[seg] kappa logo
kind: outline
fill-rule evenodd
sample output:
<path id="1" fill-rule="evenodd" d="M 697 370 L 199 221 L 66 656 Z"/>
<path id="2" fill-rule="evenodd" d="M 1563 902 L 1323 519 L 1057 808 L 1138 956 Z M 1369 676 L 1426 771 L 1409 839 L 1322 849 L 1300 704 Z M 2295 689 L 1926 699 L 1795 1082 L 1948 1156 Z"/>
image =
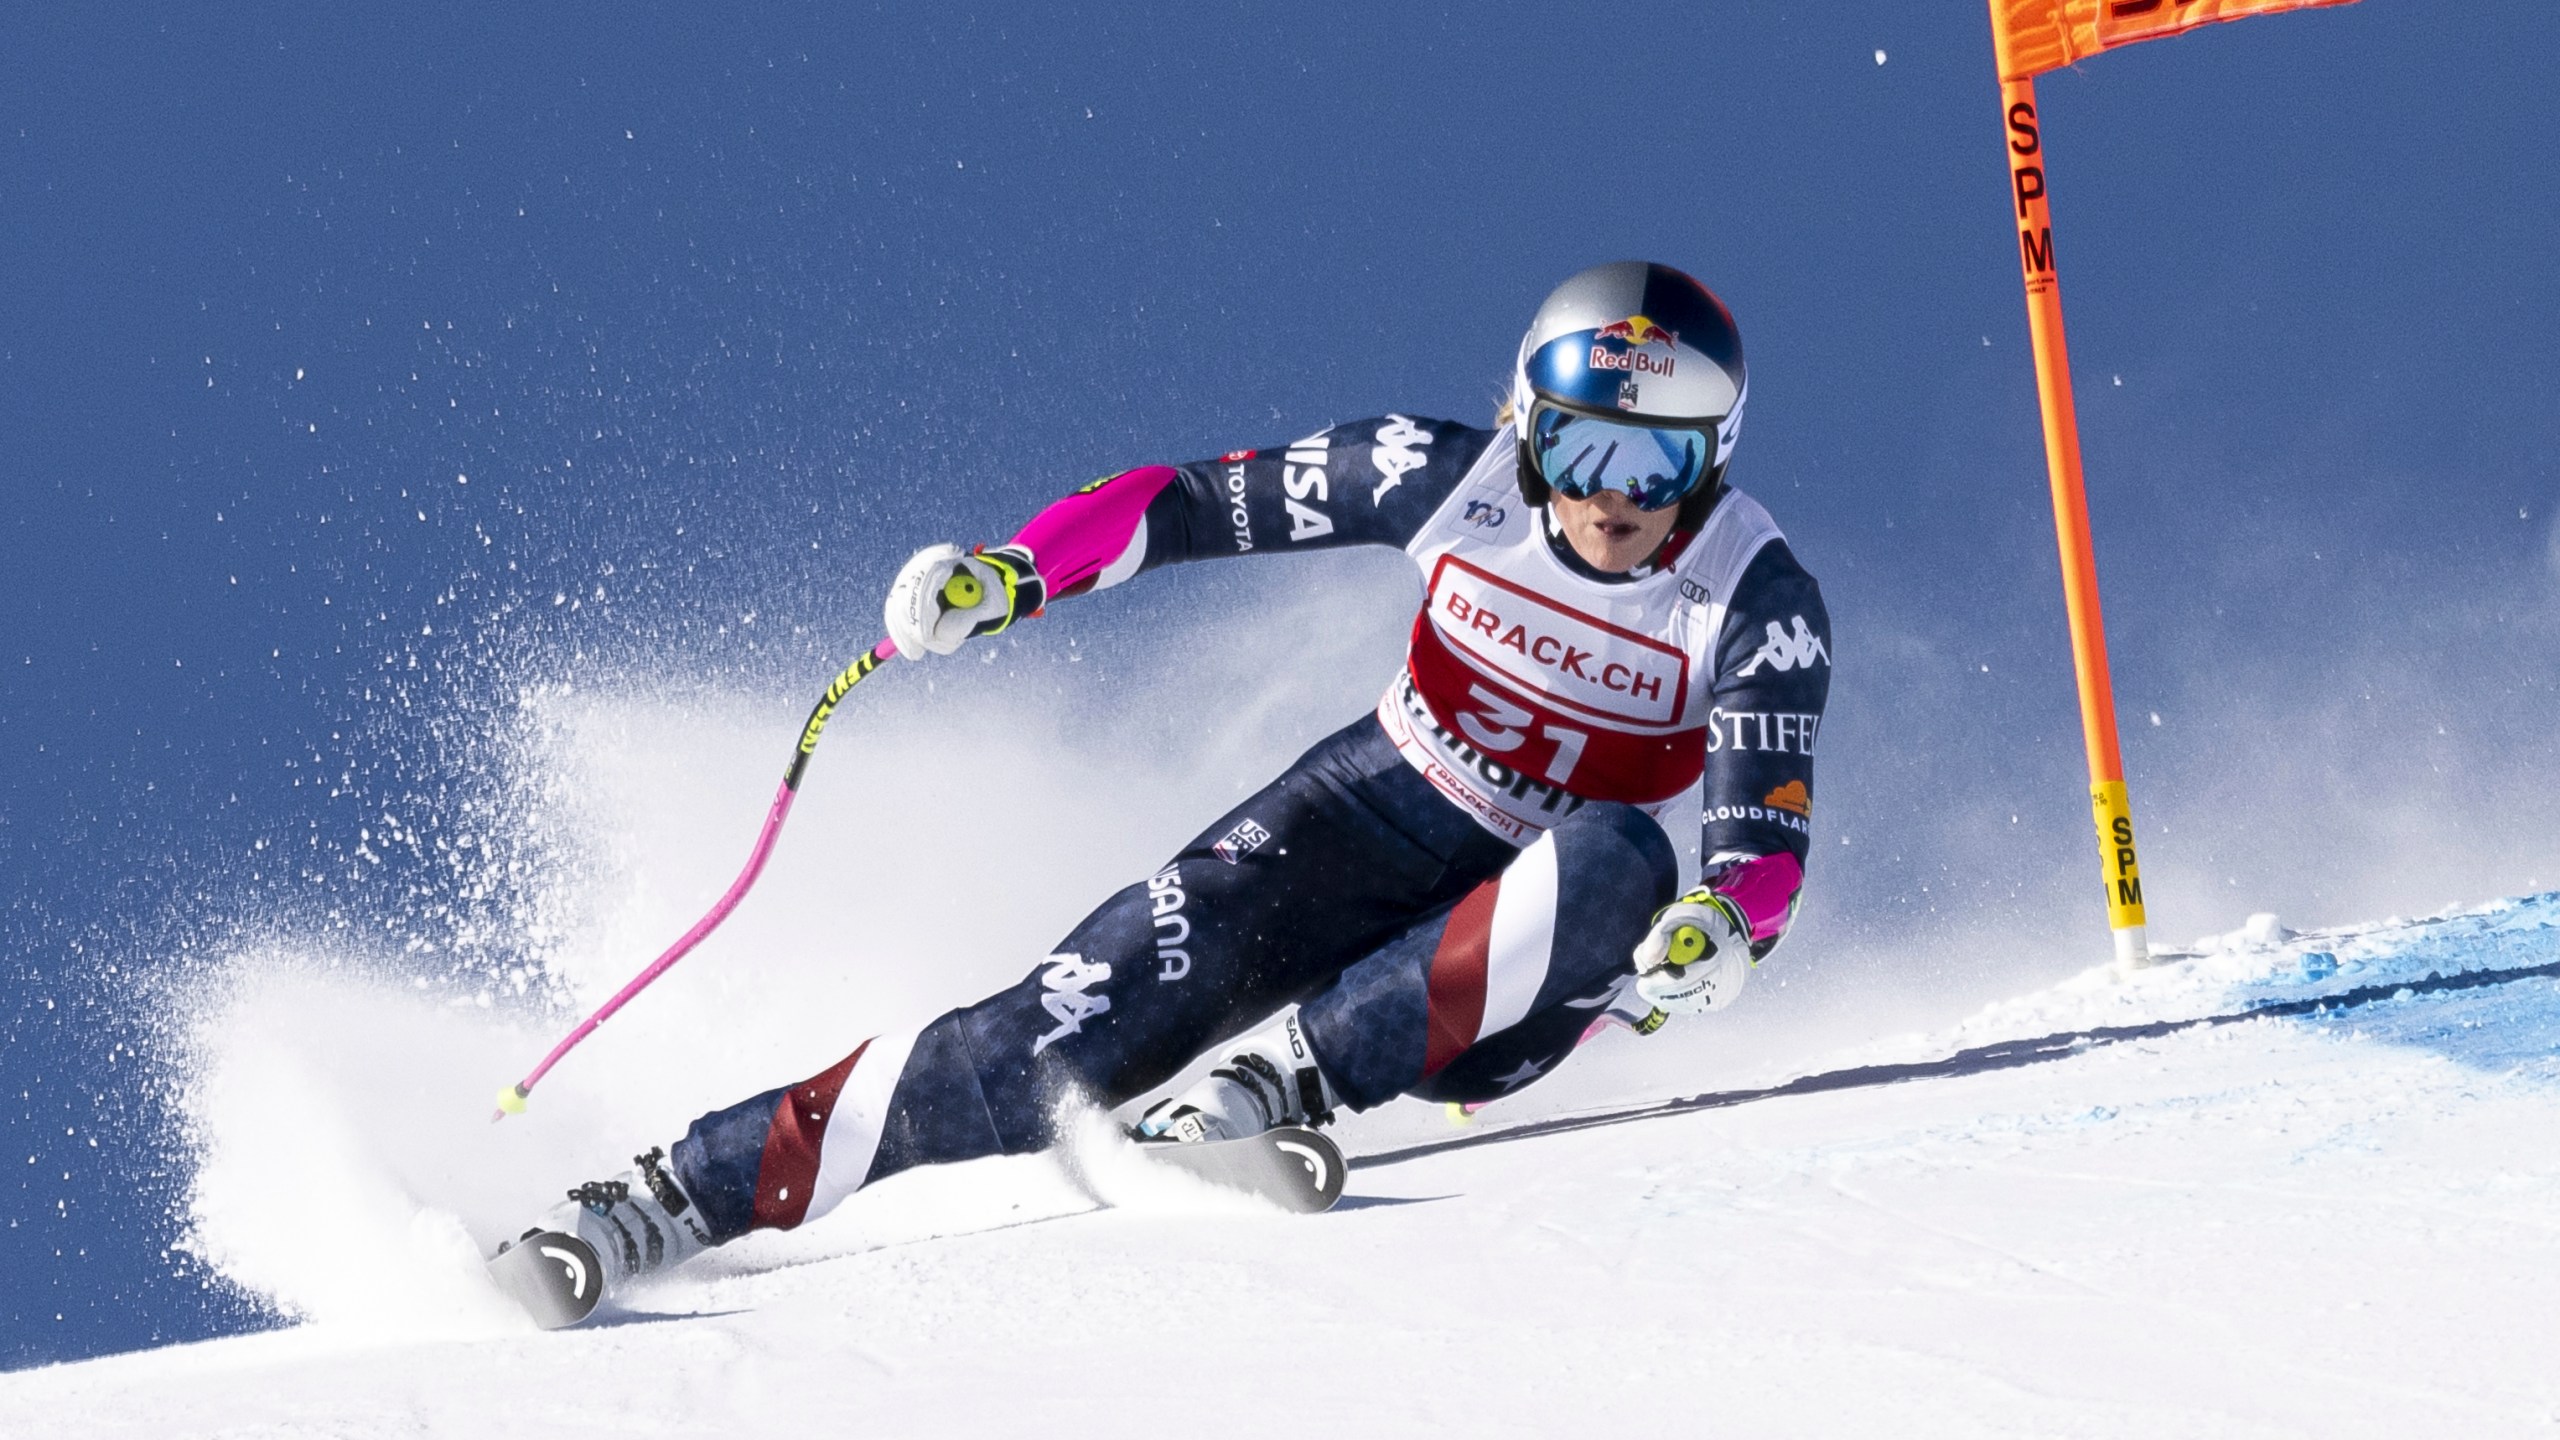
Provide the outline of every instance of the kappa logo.
<path id="1" fill-rule="evenodd" d="M 1818 662 L 1828 667 L 1830 660 L 1824 640 L 1812 631 L 1802 615 L 1792 616 L 1792 635 L 1776 621 L 1767 622 L 1765 641 L 1754 657 L 1735 673 L 1741 677 L 1751 677 L 1766 663 L 1781 673 L 1810 667 Z"/>
<path id="2" fill-rule="evenodd" d="M 1284 503 L 1291 522 L 1290 541 L 1296 543 L 1333 534 L 1333 522 L 1320 505 L 1329 501 L 1329 483 L 1325 467 L 1329 462 L 1330 432 L 1326 431 L 1294 443 L 1286 453 L 1283 481 L 1286 496 Z"/>
<path id="3" fill-rule="evenodd" d="M 1376 432 L 1372 454 L 1374 465 L 1380 477 L 1371 497 L 1374 507 L 1412 471 L 1425 465 L 1427 459 L 1421 451 L 1432 443 L 1432 436 L 1407 417 L 1390 414 L 1385 425 Z"/>
<path id="4" fill-rule="evenodd" d="M 1808 787 L 1802 779 L 1791 780 L 1769 792 L 1762 802 L 1768 806 L 1789 811 L 1799 816 L 1810 818 L 1811 803 Z"/>
<path id="5" fill-rule="evenodd" d="M 1057 1040 L 1080 1033 L 1083 1022 L 1112 1009 L 1108 996 L 1087 993 L 1089 988 L 1109 982 L 1113 969 L 1108 962 L 1087 962 L 1079 954 L 1061 953 L 1049 956 L 1049 968 L 1040 976 L 1046 992 L 1040 997 L 1044 1009 L 1059 1022 L 1055 1028 L 1034 1039 L 1031 1052 L 1035 1057 Z"/>
<path id="6" fill-rule="evenodd" d="M 1230 866 L 1237 864 L 1241 857 L 1252 852 L 1271 838 L 1270 832 L 1249 817 L 1240 822 L 1212 847 L 1212 854 Z"/>

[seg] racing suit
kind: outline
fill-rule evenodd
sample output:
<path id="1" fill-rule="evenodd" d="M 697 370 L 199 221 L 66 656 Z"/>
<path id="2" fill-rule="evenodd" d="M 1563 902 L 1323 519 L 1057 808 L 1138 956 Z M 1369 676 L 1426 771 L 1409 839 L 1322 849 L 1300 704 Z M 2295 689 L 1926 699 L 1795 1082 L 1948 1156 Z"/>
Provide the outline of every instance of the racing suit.
<path id="1" fill-rule="evenodd" d="M 1623 576 L 1592 570 L 1516 486 L 1517 433 L 1393 415 L 1334 427 L 1287 446 L 1114 474 L 1048 507 L 1019 533 L 1054 599 L 1109 587 L 1170 563 L 1361 544 L 1401 547 L 1427 585 L 1402 667 L 1373 711 L 1325 739 L 1148 876 L 1104 901 L 1019 983 L 907 1033 L 878 1036 L 823 1073 L 701 1117 L 673 1149 L 672 1164 L 717 1240 L 819 1215 L 865 1183 L 912 1166 L 1045 1148 L 1067 1103 L 1119 1104 L 1161 1086 L 1212 1045 L 1297 1002 L 1300 1031 L 1342 1104 L 1361 1110 L 1402 1094 L 1476 1103 L 1508 1094 L 1554 1068 L 1634 984 L 1631 953 L 1657 910 L 1704 877 L 1749 919 L 1755 959 L 1777 943 L 1795 911 L 1809 844 L 1813 754 L 1830 678 L 1829 623 L 1818 589 L 1758 502 L 1727 489 L 1694 533 L 1676 532 L 1650 564 Z"/>

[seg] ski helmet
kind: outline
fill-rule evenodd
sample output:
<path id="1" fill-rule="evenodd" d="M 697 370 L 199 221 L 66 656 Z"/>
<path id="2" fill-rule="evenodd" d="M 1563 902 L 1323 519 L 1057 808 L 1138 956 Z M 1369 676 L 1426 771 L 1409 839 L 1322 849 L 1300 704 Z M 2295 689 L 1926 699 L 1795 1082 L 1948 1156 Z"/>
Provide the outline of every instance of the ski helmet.
<path id="1" fill-rule="evenodd" d="M 1518 481 L 1525 501 L 1542 507 L 1555 491 L 1577 499 L 1614 488 L 1648 511 L 1679 504 L 1681 528 L 1696 529 L 1720 495 L 1747 398 L 1747 374 L 1737 328 L 1725 306 L 1704 285 L 1676 268 L 1627 260 L 1586 269 L 1558 286 L 1541 305 L 1518 351 L 1510 409 L 1519 437 Z"/>

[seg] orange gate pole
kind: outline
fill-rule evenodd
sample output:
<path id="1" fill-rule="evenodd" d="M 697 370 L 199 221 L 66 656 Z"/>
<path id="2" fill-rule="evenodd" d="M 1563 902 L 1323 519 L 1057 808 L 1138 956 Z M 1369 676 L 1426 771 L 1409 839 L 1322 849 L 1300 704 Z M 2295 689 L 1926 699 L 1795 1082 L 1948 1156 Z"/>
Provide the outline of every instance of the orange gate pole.
<path id="1" fill-rule="evenodd" d="M 2081 711 L 2092 805 L 2116 961 L 2128 968 L 2148 963 L 2146 923 L 2131 814 L 2122 766 L 2086 501 L 2047 196 L 2048 188 L 2032 79 L 2003 82 L 2003 98 L 2024 284 L 2064 589 Z"/>

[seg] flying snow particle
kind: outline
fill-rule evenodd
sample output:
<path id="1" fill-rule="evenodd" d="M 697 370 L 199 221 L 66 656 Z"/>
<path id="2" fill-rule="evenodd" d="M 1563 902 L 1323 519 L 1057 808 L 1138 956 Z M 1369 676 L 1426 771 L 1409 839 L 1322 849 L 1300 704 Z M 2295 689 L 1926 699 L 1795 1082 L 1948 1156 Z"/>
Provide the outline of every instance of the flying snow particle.
<path id="1" fill-rule="evenodd" d="M 1880 67 L 1886 64 L 1888 57 L 1886 51 L 1880 48 L 1874 51 L 1874 63 Z"/>
<path id="2" fill-rule="evenodd" d="M 2160 727 L 2163 723 L 2162 718 L 2158 712 L 2149 712 L 2149 723 L 2154 727 Z"/>

